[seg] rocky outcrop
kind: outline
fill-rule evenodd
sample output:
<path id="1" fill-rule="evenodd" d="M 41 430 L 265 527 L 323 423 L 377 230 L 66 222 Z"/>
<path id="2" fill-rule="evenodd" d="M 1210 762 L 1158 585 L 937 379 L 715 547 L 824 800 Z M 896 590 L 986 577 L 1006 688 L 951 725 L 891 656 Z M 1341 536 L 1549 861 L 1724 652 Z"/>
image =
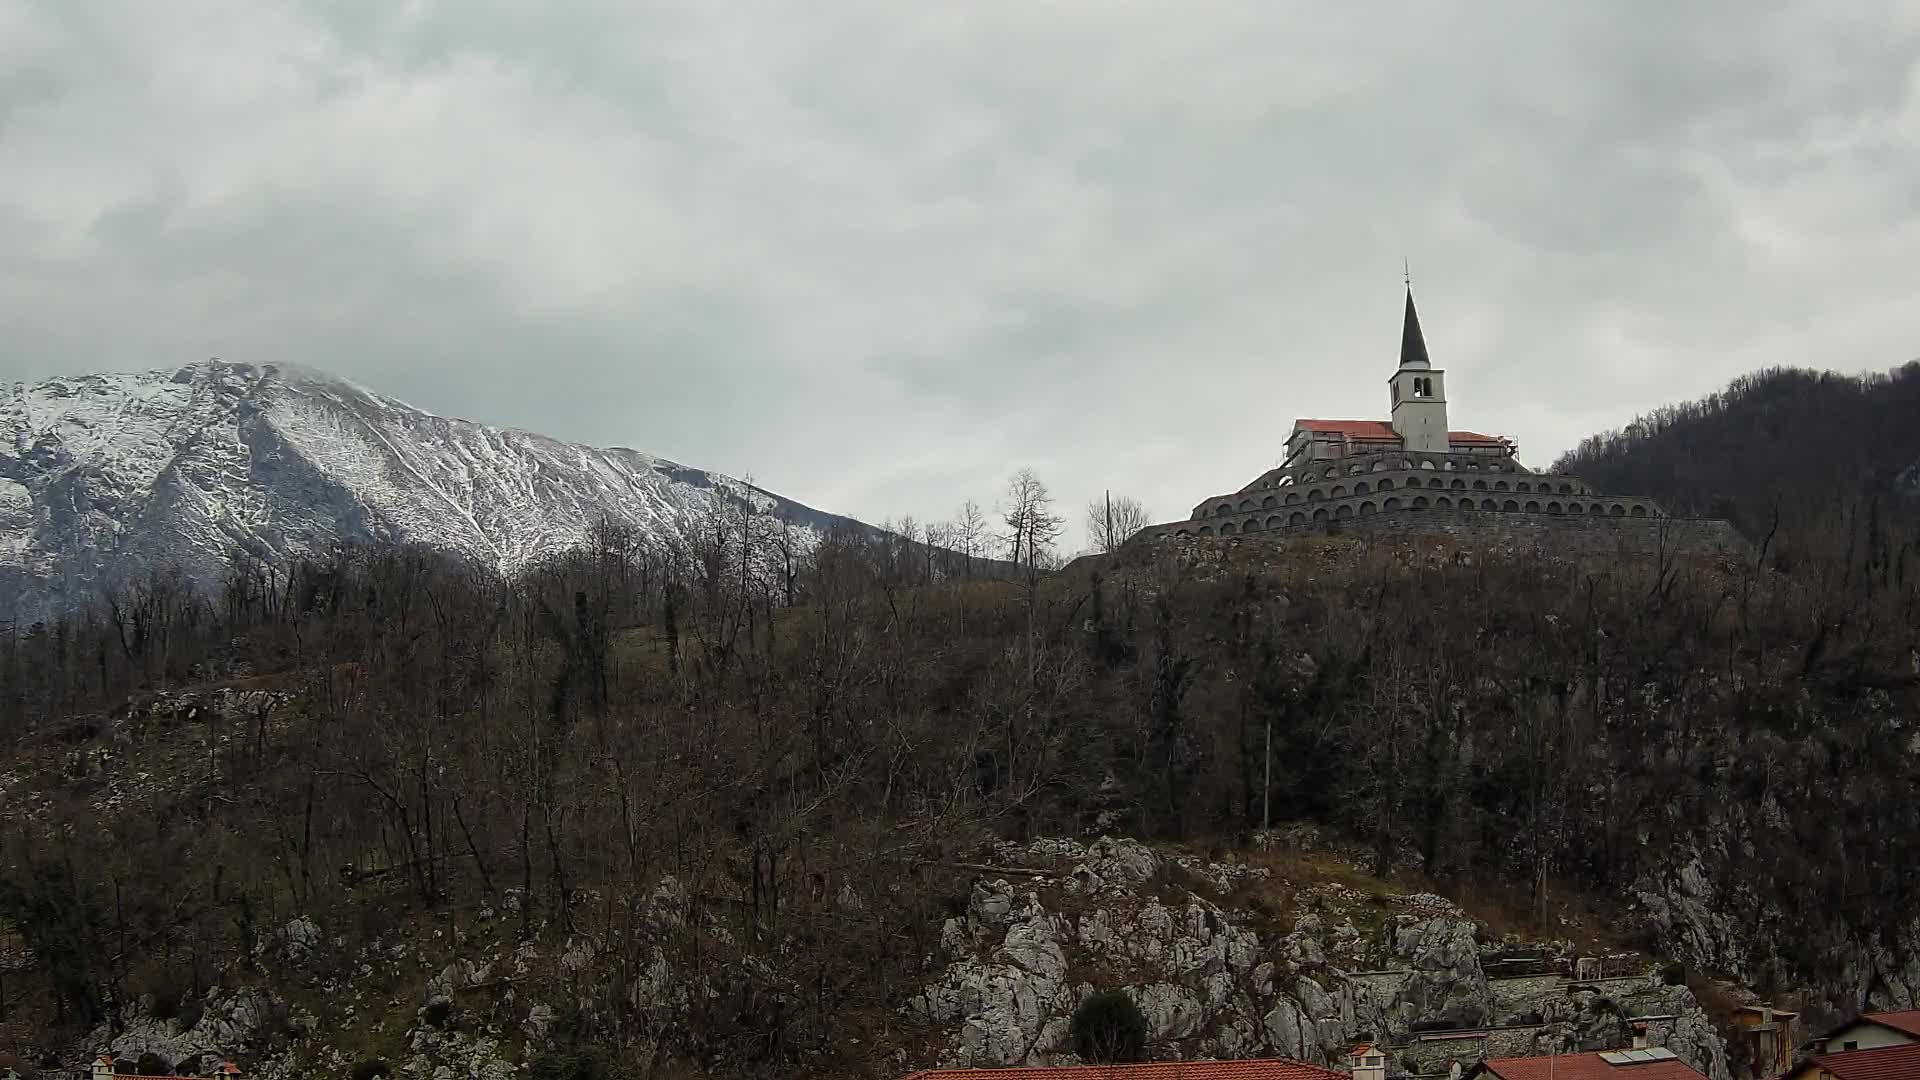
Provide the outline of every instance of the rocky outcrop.
<path id="1" fill-rule="evenodd" d="M 1015 884 L 1000 876 L 975 882 L 964 913 L 947 921 L 941 936 L 947 965 L 906 1010 L 949 1032 L 940 1064 L 971 1066 L 1071 1063 L 1071 1015 L 1094 989 L 1122 987 L 1146 1016 L 1155 1053 L 1163 1058 L 1281 1056 L 1332 1064 L 1357 1037 L 1379 1040 L 1399 1049 L 1409 1069 L 1445 1071 L 1452 1060 L 1599 1045 L 1628 1045 L 1627 1016 L 1671 1016 L 1656 1036 L 1714 1080 L 1728 1077 L 1724 1046 L 1685 986 L 1669 986 L 1650 973 L 1578 990 L 1562 976 L 1499 995 L 1484 969 L 1475 925 L 1442 899 L 1425 894 L 1387 899 L 1392 915 L 1364 931 L 1339 904 L 1297 917 L 1289 933 L 1261 935 L 1242 912 L 1229 911 L 1203 892 L 1247 876 L 1223 864 L 1179 865 L 1132 841 L 1104 839 L 1085 847 L 1057 839 L 999 853 L 1009 862 L 1054 862 L 1059 871 Z M 1506 1024 L 1498 1036 L 1431 1038 L 1432 1029 L 1472 1029 Z M 1177 867 L 1197 889 L 1170 889 L 1169 872 Z M 1381 898 L 1352 896 L 1354 909 L 1376 909 Z"/>

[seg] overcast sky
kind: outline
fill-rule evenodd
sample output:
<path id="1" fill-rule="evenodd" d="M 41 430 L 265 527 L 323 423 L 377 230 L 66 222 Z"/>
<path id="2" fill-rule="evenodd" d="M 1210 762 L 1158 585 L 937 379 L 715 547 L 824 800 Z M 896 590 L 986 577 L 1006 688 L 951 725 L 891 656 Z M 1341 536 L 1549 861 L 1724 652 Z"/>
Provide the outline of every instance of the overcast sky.
<path id="1" fill-rule="evenodd" d="M 1911 0 L 1332 3 L 1327 0 L 440 0 L 0 0 L 0 379 L 168 367 L 202 358 L 312 364 L 435 412 L 651 451 L 866 519 L 947 517 L 969 495 L 991 505 L 1011 469 L 1031 464 L 1071 508 L 1109 488 L 1139 496 L 1163 520 L 1272 466 L 1294 417 L 1384 417 L 1400 331 L 1402 257 L 1409 259 L 1434 362 L 1448 369 L 1453 426 L 1513 436 L 1537 468 L 1585 435 L 1770 364 L 1881 370 L 1920 355 L 1920 8 Z"/>

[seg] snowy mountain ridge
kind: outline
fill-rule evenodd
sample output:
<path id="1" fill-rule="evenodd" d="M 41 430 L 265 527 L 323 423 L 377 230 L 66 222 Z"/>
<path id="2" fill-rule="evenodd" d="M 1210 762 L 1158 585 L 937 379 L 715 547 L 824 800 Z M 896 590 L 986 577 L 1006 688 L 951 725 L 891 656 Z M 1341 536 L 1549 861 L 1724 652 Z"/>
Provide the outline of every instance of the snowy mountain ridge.
<path id="1" fill-rule="evenodd" d="M 436 416 L 331 375 L 291 365 L 255 365 L 206 361 L 171 370 L 55 378 L 0 390 L 0 620 L 23 624 L 100 599 L 106 589 L 150 566 L 177 565 L 204 586 L 216 584 L 230 553 L 239 548 L 274 562 L 322 552 L 341 541 L 421 543 L 509 572 L 581 540 L 603 515 L 629 524 L 650 540 L 672 541 L 717 493 L 819 535 L 837 524 L 857 525 L 736 480 L 630 449 L 589 447 L 519 430 Z"/>

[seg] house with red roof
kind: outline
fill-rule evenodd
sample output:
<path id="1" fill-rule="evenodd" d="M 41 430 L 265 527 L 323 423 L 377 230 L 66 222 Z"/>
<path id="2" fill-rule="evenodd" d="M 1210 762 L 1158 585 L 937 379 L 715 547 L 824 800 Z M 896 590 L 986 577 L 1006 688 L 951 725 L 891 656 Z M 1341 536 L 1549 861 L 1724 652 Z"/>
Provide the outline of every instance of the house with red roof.
<path id="1" fill-rule="evenodd" d="M 1920 1008 L 1865 1014 L 1815 1040 L 1816 1051 L 1821 1053 L 1860 1051 L 1885 1047 L 1920 1044 Z"/>
<path id="2" fill-rule="evenodd" d="M 1858 1050 L 1817 1054 L 1783 1077 L 1782 1080 L 1915 1080 L 1920 1077 L 1920 1042 Z"/>
<path id="3" fill-rule="evenodd" d="M 1283 1058 L 1252 1060 L 1159 1062 L 1138 1064 L 929 1070 L 911 1074 L 904 1080 L 1353 1080 L 1350 1074 Z"/>
<path id="4" fill-rule="evenodd" d="M 123 1076 L 133 1075 L 131 1071 L 121 1072 L 114 1057 L 107 1054 L 98 1055 L 90 1066 L 89 1080 L 115 1080 L 116 1075 Z M 211 1074 L 212 1080 L 236 1080 L 241 1075 L 241 1071 L 232 1061 L 224 1061 Z M 204 1078 L 160 1076 L 142 1076 L 138 1080 L 204 1080 Z M 124 1062 L 118 1064 L 124 1066 Z"/>
<path id="5" fill-rule="evenodd" d="M 1702 1074 L 1688 1066 L 1669 1050 L 1658 1048 L 1492 1059 L 1480 1062 L 1464 1074 L 1463 1080 L 1485 1077 L 1491 1080 L 1707 1080 Z"/>

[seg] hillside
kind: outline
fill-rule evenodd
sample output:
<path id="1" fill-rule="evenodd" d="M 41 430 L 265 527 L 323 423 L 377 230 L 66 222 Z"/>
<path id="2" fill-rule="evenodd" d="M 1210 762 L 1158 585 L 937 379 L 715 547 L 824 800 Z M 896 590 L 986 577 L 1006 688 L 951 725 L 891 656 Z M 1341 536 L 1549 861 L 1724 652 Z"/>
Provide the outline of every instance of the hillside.
<path id="1" fill-rule="evenodd" d="M 0 641 L 8 834 L 0 854 L 0 914 L 12 929 L 1 1048 L 24 1057 L 212 1045 L 268 1077 L 380 1060 L 424 1078 L 440 1066 L 495 1077 L 523 1061 L 549 1077 L 590 1050 L 622 1074 L 896 1076 L 919 1064 L 1058 1059 L 1071 1006 L 1097 986 L 1123 986 L 1150 1016 L 1155 1055 L 1290 1053 L 1315 1059 L 1364 1032 L 1419 1060 L 1426 1029 L 1512 1022 L 1526 1049 L 1625 1039 L 1615 996 L 1686 1023 L 1665 1035 L 1717 1079 L 1739 1075 L 1740 1057 L 1703 1019 L 1733 993 L 1804 994 L 1810 1018 L 1917 1003 L 1920 929 L 1911 916 L 1919 767 L 1901 748 L 1920 705 L 1920 587 L 1911 544 L 1880 558 L 1844 551 L 1784 573 L 1718 561 L 1585 563 L 1542 553 L 1332 540 L 1181 545 L 1030 582 L 976 582 L 860 538 L 829 538 L 804 562 L 791 609 L 747 581 L 725 536 L 690 564 L 663 565 L 634 550 L 586 549 L 509 583 L 416 550 L 345 551 L 278 584 L 246 578 L 213 610 L 160 601 L 136 635 L 86 617 Z M 1495 990 L 1488 974 L 1522 941 L 1541 964 L 1618 952 L 1629 973 L 1619 993 Z"/>
<path id="2" fill-rule="evenodd" d="M 1920 517 L 1920 360 L 1884 375 L 1854 376 L 1794 369 L 1771 370 L 1736 380 L 1724 391 L 1701 400 L 1658 410 L 1617 431 L 1591 437 L 1555 462 L 1554 471 L 1571 473 L 1604 490 L 1647 494 L 1664 502 L 1674 513 L 1731 517 L 1742 530 L 1759 540 L 1778 524 L 1788 532 L 1817 533 L 1820 521 L 1837 522 L 1845 511 L 1878 499 L 1888 514 Z"/>
<path id="3" fill-rule="evenodd" d="M 678 546 L 719 496 L 785 523 L 808 540 L 835 526 L 862 527 L 741 482 L 628 449 L 601 449 L 430 414 L 323 373 L 283 366 L 212 362 L 165 371 L 52 379 L 35 385 L 15 385 L 0 403 L 0 623 L 28 623 L 77 606 L 93 605 L 148 567 L 175 567 L 204 592 L 215 592 L 234 552 L 277 566 L 348 543 L 417 544 L 510 574 L 581 541 L 604 519 L 625 526 L 639 543 Z"/>

